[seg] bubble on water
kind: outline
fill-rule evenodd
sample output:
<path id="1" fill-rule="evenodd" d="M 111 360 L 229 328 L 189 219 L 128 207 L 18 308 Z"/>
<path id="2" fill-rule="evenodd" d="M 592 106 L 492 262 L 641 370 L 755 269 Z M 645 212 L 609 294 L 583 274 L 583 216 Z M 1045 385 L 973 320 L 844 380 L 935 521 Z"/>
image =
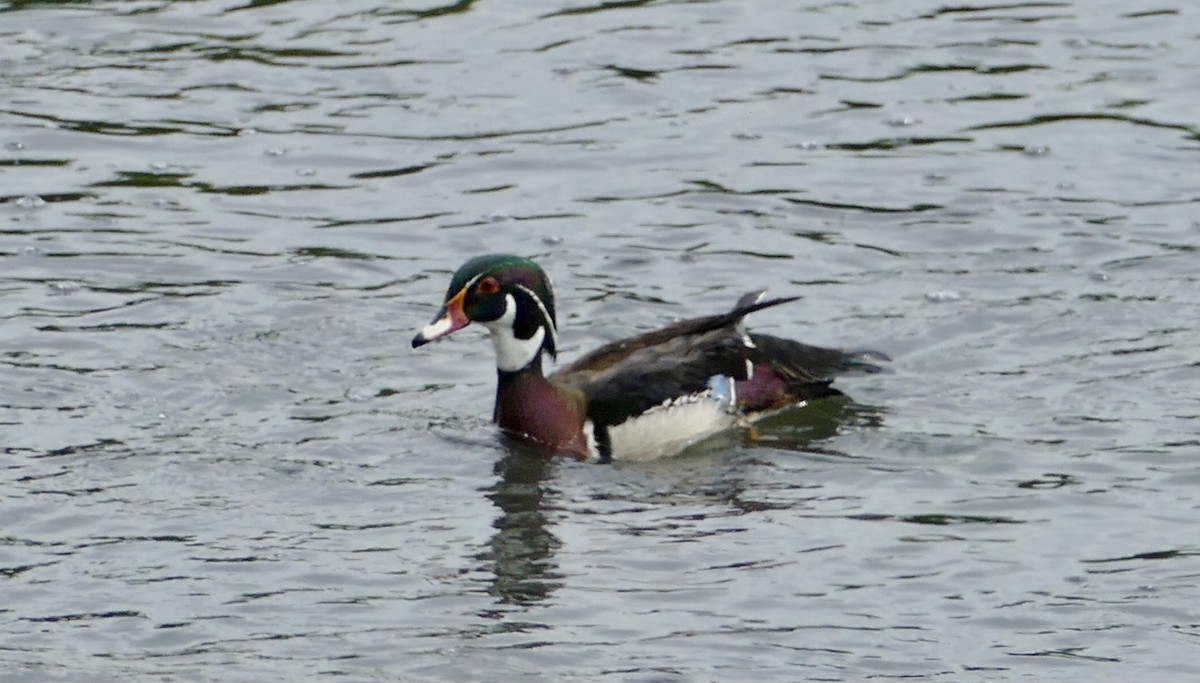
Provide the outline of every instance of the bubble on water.
<path id="1" fill-rule="evenodd" d="M 379 392 L 366 386 L 355 386 L 350 388 L 345 392 L 345 396 L 348 401 L 358 403 L 366 402 L 372 400 L 378 396 Z"/>
<path id="2" fill-rule="evenodd" d="M 1043 145 L 1028 145 L 1022 151 L 1022 153 L 1028 156 L 1039 157 L 1048 155 L 1051 151 L 1049 146 Z"/>
<path id="3" fill-rule="evenodd" d="M 47 205 L 47 201 L 36 195 L 26 195 L 10 201 L 17 207 L 25 209 L 34 209 L 41 208 Z"/>
<path id="4" fill-rule="evenodd" d="M 513 216 L 502 211 L 495 211 L 484 216 L 485 221 L 492 223 L 497 223 L 512 220 Z"/>
<path id="5" fill-rule="evenodd" d="M 1096 271 L 1098 272 L 1093 272 L 1090 276 L 1093 281 L 1100 282 L 1108 282 L 1112 280 L 1111 276 L 1107 273 L 1100 271 Z"/>
<path id="6" fill-rule="evenodd" d="M 23 142 L 17 141 L 12 141 L 5 143 L 5 149 L 9 151 L 20 151 L 26 148 Z"/>
<path id="7" fill-rule="evenodd" d="M 264 151 L 264 155 L 271 157 L 276 157 L 283 156 L 287 154 L 287 150 L 280 148 L 270 148 Z"/>
<path id="8" fill-rule="evenodd" d="M 906 127 L 913 126 L 919 123 L 920 121 L 912 116 L 904 115 L 899 115 L 891 117 L 887 120 L 887 124 L 894 127 Z"/>
<path id="9" fill-rule="evenodd" d="M 926 293 L 925 296 L 926 300 L 933 303 L 941 303 L 957 301 L 961 299 L 961 295 L 957 292 L 952 290 L 939 290 Z"/>
<path id="10" fill-rule="evenodd" d="M 1056 184 L 1056 189 L 1063 190 L 1073 190 L 1077 188 L 1076 183 L 1067 181 L 1063 181 Z"/>
<path id="11" fill-rule="evenodd" d="M 825 145 L 819 141 L 811 140 L 802 141 L 798 146 L 801 150 L 819 150 L 824 149 Z"/>
<path id="12" fill-rule="evenodd" d="M 237 135 L 243 137 L 256 135 L 258 131 L 253 128 L 246 128 L 237 130 Z"/>
<path id="13" fill-rule="evenodd" d="M 296 175 L 303 177 L 310 177 L 316 175 L 316 170 L 311 168 L 302 168 L 296 170 Z"/>
<path id="14" fill-rule="evenodd" d="M 601 148 L 598 144 L 594 143 L 587 143 L 582 145 L 582 150 L 591 152 L 592 151 L 597 151 Z"/>
<path id="15" fill-rule="evenodd" d="M 79 282 L 70 280 L 65 280 L 46 284 L 52 295 L 69 295 L 79 290 L 83 287 Z"/>
<path id="16" fill-rule="evenodd" d="M 557 235 L 553 235 L 549 236 L 545 236 L 542 238 L 542 242 L 547 245 L 554 246 L 561 245 L 564 241 L 564 237 Z"/>

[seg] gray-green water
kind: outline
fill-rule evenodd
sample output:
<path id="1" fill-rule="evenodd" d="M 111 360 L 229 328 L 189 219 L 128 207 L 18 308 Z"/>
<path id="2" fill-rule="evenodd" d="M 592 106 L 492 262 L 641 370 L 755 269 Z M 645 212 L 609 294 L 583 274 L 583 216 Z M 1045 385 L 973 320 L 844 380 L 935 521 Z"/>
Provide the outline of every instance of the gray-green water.
<path id="1" fill-rule="evenodd" d="M 0 681 L 222 680 L 544 681 L 1185 680 L 1200 675 L 1200 175 L 1200 43 L 1196 8 L 1179 1 L 1033 3 L 650 1 L 220 2 L 0 2 Z M 675 317 L 713 312 L 760 285 L 803 301 L 756 316 L 755 328 L 818 343 L 881 348 L 896 358 L 894 374 L 842 382 L 852 399 L 776 417 L 756 444 L 731 435 L 661 463 L 612 467 L 536 460 L 498 439 L 490 424 L 493 351 L 478 333 L 413 352 L 407 340 L 433 313 L 455 266 L 484 250 L 534 255 L 556 277 L 565 357 Z"/>

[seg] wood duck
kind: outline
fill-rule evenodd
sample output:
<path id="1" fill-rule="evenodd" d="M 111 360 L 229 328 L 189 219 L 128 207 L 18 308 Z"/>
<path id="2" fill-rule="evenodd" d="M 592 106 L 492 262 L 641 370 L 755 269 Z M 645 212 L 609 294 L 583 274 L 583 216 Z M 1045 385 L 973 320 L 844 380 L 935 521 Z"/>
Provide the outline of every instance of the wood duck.
<path id="1" fill-rule="evenodd" d="M 849 371 L 880 372 L 877 362 L 890 360 L 883 353 L 822 348 L 772 336 L 746 333 L 742 319 L 750 313 L 793 301 L 799 297 L 762 300 L 763 290 L 744 295 L 729 312 L 675 322 L 666 327 L 602 346 L 548 376 L 543 373 L 543 356 L 556 357 L 558 343 L 554 294 L 548 277 L 533 260 L 495 253 L 471 259 L 454 273 L 441 311 L 412 339 L 414 348 L 445 337 L 475 322 L 487 327 L 496 350 L 498 381 L 493 418 L 506 432 L 577 459 L 601 461 L 647 459 L 673 454 L 702 438 L 737 425 L 747 426 L 767 413 L 839 393 L 831 384 L 835 375 Z"/>

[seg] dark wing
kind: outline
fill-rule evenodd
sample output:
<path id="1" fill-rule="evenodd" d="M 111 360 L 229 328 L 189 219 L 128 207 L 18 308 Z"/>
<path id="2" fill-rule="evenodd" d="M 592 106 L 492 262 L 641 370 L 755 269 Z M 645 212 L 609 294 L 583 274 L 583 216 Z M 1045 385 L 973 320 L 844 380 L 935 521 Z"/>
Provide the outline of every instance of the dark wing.
<path id="1" fill-rule="evenodd" d="M 726 313 L 684 320 L 632 338 L 613 342 L 598 348 L 556 371 L 555 376 L 562 378 L 573 374 L 595 372 L 626 362 L 630 355 L 674 340 L 722 329 L 739 330 L 741 319 L 756 311 L 794 301 L 800 297 L 778 298 L 759 302 L 762 292 L 758 291 L 743 296 L 732 310 Z"/>
<path id="2" fill-rule="evenodd" d="M 587 398 L 587 415 L 596 425 L 613 426 L 671 400 L 705 391 L 713 375 L 726 375 L 740 380 L 747 377 L 746 348 L 740 336 L 732 334 L 727 330 L 715 330 L 706 333 L 675 338 L 625 354 L 616 362 L 601 369 L 578 371 L 568 375 L 556 373 L 553 378 L 578 388 Z"/>
<path id="3" fill-rule="evenodd" d="M 829 383 L 837 376 L 849 373 L 862 373 L 871 374 L 883 372 L 884 368 L 876 363 L 891 361 L 889 357 L 879 352 L 867 350 L 856 350 L 852 351 L 814 346 L 791 340 L 767 335 L 750 334 L 754 347 L 750 356 L 755 363 L 768 365 L 787 384 Z"/>
<path id="4" fill-rule="evenodd" d="M 670 400 L 704 391 L 713 375 L 726 375 L 740 380 L 747 377 L 748 347 L 739 323 L 746 314 L 792 301 L 796 297 L 759 301 L 760 291 L 741 297 L 736 307 L 727 313 L 681 321 L 657 330 L 601 347 L 554 373 L 550 379 L 577 389 L 587 395 L 587 415 L 596 425 L 615 425 Z"/>
<path id="5" fill-rule="evenodd" d="M 851 351 L 813 346 L 790 340 L 766 335 L 750 335 L 754 346 L 748 354 L 755 367 L 754 376 L 748 381 L 738 383 L 738 402 L 743 409 L 752 412 L 766 412 L 797 403 L 827 396 L 841 395 L 839 391 L 831 386 L 836 376 L 850 372 L 880 372 L 884 369 L 875 362 L 889 360 L 884 354 L 871 351 Z"/>

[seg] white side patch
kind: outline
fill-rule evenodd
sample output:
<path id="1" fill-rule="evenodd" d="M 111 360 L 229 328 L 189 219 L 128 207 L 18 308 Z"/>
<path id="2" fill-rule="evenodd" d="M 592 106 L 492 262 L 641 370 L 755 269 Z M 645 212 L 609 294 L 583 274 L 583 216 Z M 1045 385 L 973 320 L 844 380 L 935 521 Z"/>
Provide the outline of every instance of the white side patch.
<path id="1" fill-rule="evenodd" d="M 512 325 L 516 315 L 516 302 L 510 293 L 506 298 L 506 308 L 504 314 L 499 318 L 484 324 L 489 331 L 496 351 L 498 369 L 507 372 L 515 372 L 529 365 L 540 351 L 546 332 L 544 327 L 539 327 L 530 339 L 520 339 L 515 336 Z"/>
<path id="2" fill-rule="evenodd" d="M 727 411 L 721 403 L 705 393 L 675 399 L 665 402 L 641 415 L 609 428 L 613 460 L 648 460 L 675 454 L 687 446 L 708 436 L 733 426 L 738 416 Z"/>

